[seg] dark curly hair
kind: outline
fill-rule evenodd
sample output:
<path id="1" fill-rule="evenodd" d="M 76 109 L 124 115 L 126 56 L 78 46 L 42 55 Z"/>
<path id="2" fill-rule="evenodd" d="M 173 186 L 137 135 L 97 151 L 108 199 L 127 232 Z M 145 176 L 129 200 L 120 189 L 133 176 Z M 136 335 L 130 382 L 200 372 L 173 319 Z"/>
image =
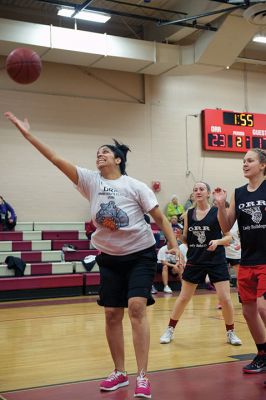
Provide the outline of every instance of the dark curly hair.
<path id="1" fill-rule="evenodd" d="M 119 165 L 121 174 L 124 175 L 126 175 L 126 169 L 127 155 L 128 151 L 131 151 L 127 145 L 120 143 L 115 139 L 113 139 L 115 145 L 108 145 L 110 144 L 103 145 L 107 147 L 114 153 L 115 157 L 116 158 L 120 158 L 121 160 L 120 164 Z"/>

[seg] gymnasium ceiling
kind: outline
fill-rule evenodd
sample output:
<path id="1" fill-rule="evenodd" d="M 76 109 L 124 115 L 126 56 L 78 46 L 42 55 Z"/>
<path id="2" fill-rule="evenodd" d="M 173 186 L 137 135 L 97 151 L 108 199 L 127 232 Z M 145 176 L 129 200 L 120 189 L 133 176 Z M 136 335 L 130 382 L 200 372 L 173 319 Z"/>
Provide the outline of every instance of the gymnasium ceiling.
<path id="1" fill-rule="evenodd" d="M 65 63 L 93 67 L 157 75 L 164 74 L 177 74 L 206 73 L 227 68 L 249 68 L 266 72 L 266 44 L 256 44 L 251 40 L 256 33 L 266 33 L 266 2 L 241 0 L 230 1 L 200 0 L 76 0 L 69 1 L 54 0 L 0 0 L 0 54 L 5 56 L 15 47 L 32 47 L 41 55 L 44 61 Z M 72 7 L 76 10 L 99 11 L 110 14 L 111 18 L 105 25 L 57 16 L 57 11 L 62 6 Z M 77 38 L 73 39 L 76 31 L 81 32 Z M 81 38 L 85 40 L 86 45 L 81 45 Z M 58 38 L 59 33 L 64 36 L 64 40 Z"/>

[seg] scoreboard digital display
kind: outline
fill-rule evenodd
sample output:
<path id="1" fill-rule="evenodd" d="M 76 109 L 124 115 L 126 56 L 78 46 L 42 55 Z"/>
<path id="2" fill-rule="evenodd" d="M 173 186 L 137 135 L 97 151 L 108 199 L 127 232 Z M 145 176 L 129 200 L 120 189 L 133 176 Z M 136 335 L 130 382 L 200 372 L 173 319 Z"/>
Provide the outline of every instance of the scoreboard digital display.
<path id="1" fill-rule="evenodd" d="M 234 152 L 245 152 L 252 148 L 257 148 L 266 149 L 266 114 L 260 114 L 228 111 L 217 109 L 206 109 L 202 111 L 202 123 L 203 145 L 204 150 Z"/>

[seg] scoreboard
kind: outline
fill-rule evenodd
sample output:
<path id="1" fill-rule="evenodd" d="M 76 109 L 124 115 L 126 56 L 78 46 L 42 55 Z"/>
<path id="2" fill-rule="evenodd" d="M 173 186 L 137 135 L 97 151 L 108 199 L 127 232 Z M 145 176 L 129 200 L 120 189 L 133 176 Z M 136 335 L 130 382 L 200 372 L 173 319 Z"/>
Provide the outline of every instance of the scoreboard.
<path id="1" fill-rule="evenodd" d="M 203 146 L 204 150 L 234 152 L 245 152 L 252 148 L 257 148 L 266 149 L 266 114 L 260 114 L 241 112 L 228 111 L 217 109 L 206 109 L 202 111 L 202 126 Z"/>

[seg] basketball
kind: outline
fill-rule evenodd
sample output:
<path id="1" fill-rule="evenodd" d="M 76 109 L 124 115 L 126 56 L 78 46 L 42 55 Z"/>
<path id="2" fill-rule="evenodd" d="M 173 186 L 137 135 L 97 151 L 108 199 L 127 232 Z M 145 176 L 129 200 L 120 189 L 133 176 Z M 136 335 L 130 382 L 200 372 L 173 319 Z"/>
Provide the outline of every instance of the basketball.
<path id="1" fill-rule="evenodd" d="M 12 51 L 7 57 L 5 65 L 6 70 L 11 79 L 18 83 L 23 84 L 29 84 L 37 80 L 40 75 L 42 68 L 42 63 L 40 57 L 37 53 L 32 50 L 28 48 L 17 48 Z"/>

